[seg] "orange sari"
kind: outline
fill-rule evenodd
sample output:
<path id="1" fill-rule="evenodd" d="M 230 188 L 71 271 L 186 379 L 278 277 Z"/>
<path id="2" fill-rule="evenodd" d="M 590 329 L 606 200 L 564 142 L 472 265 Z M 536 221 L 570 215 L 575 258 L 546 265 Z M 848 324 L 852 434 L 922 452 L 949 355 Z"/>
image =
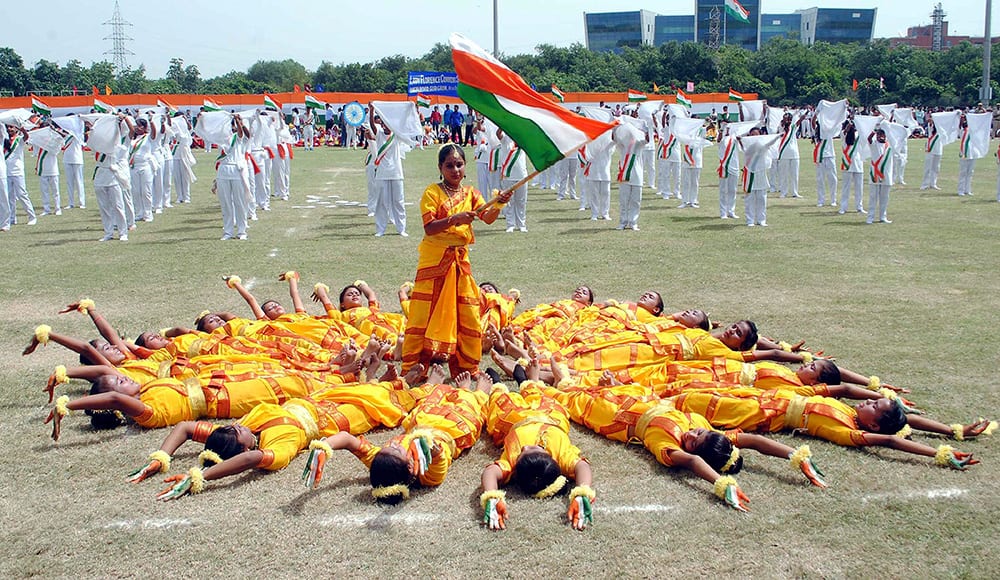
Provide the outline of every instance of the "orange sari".
<path id="1" fill-rule="evenodd" d="M 418 362 L 426 366 L 447 356 L 450 369 L 453 375 L 465 370 L 474 372 L 478 367 L 481 355 L 481 328 L 479 290 L 472 276 L 467 247 L 475 241 L 471 224 L 450 227 L 435 235 L 425 235 L 418 248 L 419 254 L 417 271 L 411 295 L 402 351 L 402 369 L 404 373 Z M 450 196 L 436 183 L 425 189 L 421 202 L 421 210 L 423 225 L 458 213 L 477 210 L 485 203 L 480 193 L 471 186 L 464 187 L 460 195 Z"/>

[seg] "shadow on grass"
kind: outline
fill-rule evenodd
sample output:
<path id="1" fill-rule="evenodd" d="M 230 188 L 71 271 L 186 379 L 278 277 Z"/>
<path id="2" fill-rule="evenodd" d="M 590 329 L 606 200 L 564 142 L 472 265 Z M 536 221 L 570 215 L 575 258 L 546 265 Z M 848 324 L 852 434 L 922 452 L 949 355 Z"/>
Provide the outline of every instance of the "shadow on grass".
<path id="1" fill-rule="evenodd" d="M 363 486 L 368 483 L 368 478 L 364 477 L 356 477 L 352 478 L 342 478 L 330 484 L 322 480 L 318 489 L 306 489 L 290 502 L 286 505 L 280 508 L 281 512 L 290 516 L 303 516 L 310 501 L 317 499 L 323 494 L 338 492 L 343 488 L 347 486 Z"/>

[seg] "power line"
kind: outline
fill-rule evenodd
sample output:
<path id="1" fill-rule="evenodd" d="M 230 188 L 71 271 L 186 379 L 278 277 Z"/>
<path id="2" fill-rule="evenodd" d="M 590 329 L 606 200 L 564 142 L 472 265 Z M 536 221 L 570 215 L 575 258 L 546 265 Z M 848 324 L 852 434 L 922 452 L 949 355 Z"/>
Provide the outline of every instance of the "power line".
<path id="1" fill-rule="evenodd" d="M 133 25 L 124 19 L 121 15 L 118 1 L 116 0 L 113 15 L 111 19 L 103 23 L 103 26 L 111 26 L 113 32 L 103 40 L 113 40 L 113 48 L 103 53 L 112 55 L 112 61 L 117 73 L 120 74 L 128 68 L 127 56 L 135 56 L 135 54 L 126 48 L 126 41 L 132 41 L 133 39 L 125 34 L 125 26 L 131 27 Z"/>

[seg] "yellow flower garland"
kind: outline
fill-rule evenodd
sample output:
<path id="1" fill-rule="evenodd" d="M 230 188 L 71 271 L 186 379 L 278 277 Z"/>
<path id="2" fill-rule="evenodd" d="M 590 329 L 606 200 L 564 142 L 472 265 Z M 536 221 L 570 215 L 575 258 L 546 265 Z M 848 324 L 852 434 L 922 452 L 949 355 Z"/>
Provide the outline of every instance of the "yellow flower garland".
<path id="1" fill-rule="evenodd" d="M 954 438 L 959 441 L 963 441 L 965 439 L 964 434 L 964 425 L 959 423 L 951 424 L 950 427 L 952 430 Z"/>
<path id="2" fill-rule="evenodd" d="M 740 453 L 739 448 L 734 446 L 728 461 L 724 464 L 720 470 L 721 473 L 725 473 L 731 469 L 740 457 Z"/>
<path id="3" fill-rule="evenodd" d="M 54 370 L 54 376 L 56 384 L 64 384 L 69 382 L 70 380 L 67 374 L 67 368 L 63 365 L 57 365 Z"/>
<path id="4" fill-rule="evenodd" d="M 205 486 L 205 479 L 202 470 L 196 467 L 192 467 L 189 471 L 188 474 L 191 479 L 190 494 L 196 494 L 202 492 Z"/>
<path id="5" fill-rule="evenodd" d="M 888 388 L 884 388 L 874 389 L 885 398 L 889 399 L 894 401 L 898 399 L 897 393 Z"/>
<path id="6" fill-rule="evenodd" d="M 95 308 L 95 302 L 88 298 L 79 300 L 77 311 L 83 314 L 89 314 L 90 310 Z"/>
<path id="7" fill-rule="evenodd" d="M 530 362 L 527 358 L 521 357 L 517 359 L 516 364 L 523 367 L 527 368 L 527 367 L 530 363 Z"/>
<path id="8" fill-rule="evenodd" d="M 162 450 L 157 450 L 149 455 L 148 459 L 151 461 L 159 461 L 161 465 L 160 466 L 159 472 L 162 473 L 168 472 L 171 464 L 171 456 Z"/>
<path id="9" fill-rule="evenodd" d="M 40 344 L 45 345 L 49 342 L 50 335 L 52 328 L 48 325 L 43 324 L 36 327 L 34 333 L 35 338 Z"/>
<path id="10" fill-rule="evenodd" d="M 909 438 L 912 434 L 912 430 L 909 425 L 905 425 L 902 429 L 895 434 L 896 436 L 904 439 Z"/>
<path id="11" fill-rule="evenodd" d="M 938 447 L 934 458 L 936 463 L 943 466 L 948 466 L 952 457 L 953 448 L 951 446 L 942 444 Z"/>
<path id="12" fill-rule="evenodd" d="M 324 283 L 320 282 L 319 282 L 314 285 L 313 291 L 314 289 L 314 292 L 319 293 L 321 290 L 326 293 L 329 293 L 329 286 Z"/>
<path id="13" fill-rule="evenodd" d="M 236 275 L 232 275 L 227 277 L 226 278 L 226 283 L 229 288 L 234 289 L 238 285 L 242 283 L 242 279 Z"/>
<path id="14" fill-rule="evenodd" d="M 738 486 L 736 479 L 731 476 L 722 476 L 714 482 L 714 494 L 721 499 L 726 500 L 726 491 L 730 485 Z"/>
<path id="15" fill-rule="evenodd" d="M 588 498 L 592 503 L 596 497 L 596 492 L 590 486 L 584 485 L 577 485 L 570 491 L 569 496 L 570 501 L 574 500 L 576 497 L 583 496 Z"/>
<path id="16" fill-rule="evenodd" d="M 785 341 L 780 341 L 778 344 L 781 350 L 785 351 L 786 352 L 790 352 L 792 351 L 791 344 Z"/>
<path id="17" fill-rule="evenodd" d="M 68 395 L 62 395 L 56 399 L 55 407 L 55 411 L 61 418 L 66 416 L 71 412 L 67 405 L 70 399 Z"/>
<path id="18" fill-rule="evenodd" d="M 400 291 L 401 290 L 405 292 L 408 292 L 412 290 L 414 286 L 413 282 L 409 281 L 405 281 L 400 287 Z"/>
<path id="19" fill-rule="evenodd" d="M 521 292 L 519 289 L 515 288 L 511 288 L 508 292 L 508 296 L 509 296 L 514 300 L 518 302 L 521 296 Z"/>
<path id="20" fill-rule="evenodd" d="M 793 470 L 798 471 L 803 461 L 812 457 L 811 451 L 808 445 L 802 445 L 791 454 L 789 458 Z"/>
<path id="21" fill-rule="evenodd" d="M 309 446 L 310 451 L 311 450 L 319 449 L 323 450 L 328 460 L 333 454 L 333 449 L 325 440 L 321 439 L 316 439 L 311 442 Z"/>
<path id="22" fill-rule="evenodd" d="M 216 452 L 206 449 L 199 454 L 198 459 L 204 464 L 209 462 L 213 464 L 219 464 L 223 462 L 223 460 Z"/>
<path id="23" fill-rule="evenodd" d="M 195 324 L 199 323 L 202 319 L 211 314 L 211 310 L 204 310 L 198 314 L 195 319 Z"/>
<path id="24" fill-rule="evenodd" d="M 286 281 L 293 279 L 297 280 L 301 279 L 297 271 L 288 271 L 283 274 L 283 277 L 285 281 Z"/>
<path id="25" fill-rule="evenodd" d="M 354 281 L 353 285 L 359 288 L 364 285 L 368 285 L 367 284 L 364 280 L 359 279 Z"/>
<path id="26" fill-rule="evenodd" d="M 489 501 L 492 499 L 495 499 L 499 501 L 505 501 L 505 492 L 502 490 L 491 490 L 483 492 L 480 496 L 480 500 L 481 508 L 485 510 Z"/>
<path id="27" fill-rule="evenodd" d="M 997 421 L 990 421 L 987 427 L 982 433 L 984 435 L 991 436 L 996 430 L 998 426 Z M 980 418 L 978 420 L 982 421 L 986 419 Z"/>
<path id="28" fill-rule="evenodd" d="M 377 487 L 372 489 L 372 496 L 376 499 L 381 499 L 397 495 L 401 495 L 405 499 L 409 499 L 410 491 L 406 485 L 400 484 L 394 484 L 396 485 Z"/>
<path id="29" fill-rule="evenodd" d="M 814 358 L 812 354 L 808 352 L 802 352 L 800 354 L 802 358 L 802 364 L 808 364 L 812 362 L 813 362 Z"/>
<path id="30" fill-rule="evenodd" d="M 881 387 L 880 377 L 873 375 L 869 378 L 869 382 L 867 386 L 868 389 L 874 391 L 878 391 Z"/>
<path id="31" fill-rule="evenodd" d="M 559 492 L 567 484 L 567 478 L 560 474 L 550 485 L 535 493 L 533 497 L 540 499 L 544 499 L 552 496 Z"/>

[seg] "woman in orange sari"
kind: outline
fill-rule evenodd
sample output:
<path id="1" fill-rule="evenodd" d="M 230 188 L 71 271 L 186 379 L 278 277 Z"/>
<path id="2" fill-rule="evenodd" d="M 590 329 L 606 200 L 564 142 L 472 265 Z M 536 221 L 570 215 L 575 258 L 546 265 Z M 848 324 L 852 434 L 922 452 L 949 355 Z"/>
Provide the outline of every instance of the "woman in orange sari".
<path id="1" fill-rule="evenodd" d="M 481 355 L 482 334 L 479 306 L 479 290 L 472 275 L 467 248 L 475 239 L 471 223 L 478 218 L 490 225 L 499 216 L 500 206 L 510 199 L 509 191 L 499 195 L 497 204 L 484 208 L 485 202 L 481 194 L 471 186 L 462 186 L 465 175 L 465 155 L 460 146 L 450 144 L 441 148 L 438 157 L 442 181 L 426 187 L 421 202 L 421 213 L 425 235 L 419 246 L 419 257 L 402 349 L 402 368 L 404 373 L 419 362 L 429 369 L 431 363 L 447 361 L 453 376 L 463 371 L 476 372 Z"/>

